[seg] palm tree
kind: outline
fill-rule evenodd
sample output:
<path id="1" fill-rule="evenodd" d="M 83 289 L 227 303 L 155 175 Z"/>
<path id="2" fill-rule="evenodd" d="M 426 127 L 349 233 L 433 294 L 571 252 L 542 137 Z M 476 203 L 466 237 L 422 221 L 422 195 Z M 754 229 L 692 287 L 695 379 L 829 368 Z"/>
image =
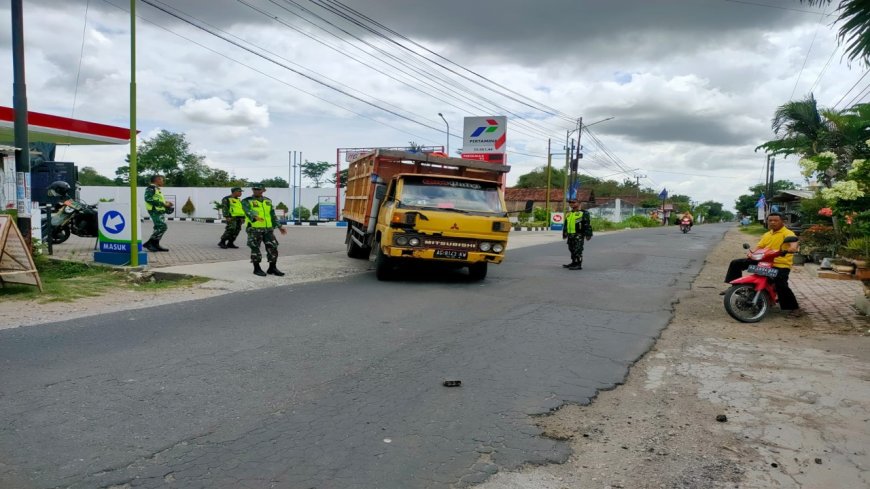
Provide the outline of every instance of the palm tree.
<path id="1" fill-rule="evenodd" d="M 826 127 L 814 96 L 810 94 L 805 100 L 791 101 L 777 108 L 771 123 L 771 127 L 778 138 L 764 143 L 756 148 L 756 150 L 763 149 L 770 154 L 787 156 L 794 154 L 809 156 L 817 154 L 821 151 L 821 136 L 826 132 Z"/>
<path id="2" fill-rule="evenodd" d="M 836 10 L 840 13 L 836 22 L 841 24 L 838 36 L 841 45 L 845 40 L 847 44 L 846 53 L 850 61 L 860 59 L 866 64 L 870 64 L 870 7 L 867 0 L 841 0 Z M 806 3 L 812 6 L 824 6 L 830 4 L 832 0 L 806 0 Z"/>

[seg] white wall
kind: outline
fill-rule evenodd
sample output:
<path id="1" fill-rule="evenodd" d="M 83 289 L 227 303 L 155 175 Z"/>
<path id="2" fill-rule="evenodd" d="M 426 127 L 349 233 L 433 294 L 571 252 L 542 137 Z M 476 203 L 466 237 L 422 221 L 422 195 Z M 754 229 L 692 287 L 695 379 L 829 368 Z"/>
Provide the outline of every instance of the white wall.
<path id="1" fill-rule="evenodd" d="M 195 213 L 190 217 L 203 218 L 219 218 L 219 212 L 213 209 L 212 201 L 219 201 L 224 197 L 230 194 L 230 188 L 192 187 L 163 187 L 162 191 L 167 200 L 174 200 L 176 205 L 174 217 L 188 217 L 180 211 L 189 197 L 195 206 Z M 130 203 L 130 187 L 83 186 L 80 190 L 80 199 L 88 203 L 97 203 L 101 199 L 114 199 L 114 202 L 125 203 Z M 296 206 L 302 205 L 310 210 L 319 202 L 318 198 L 329 197 L 328 203 L 335 203 L 336 190 L 334 187 L 295 189 Z M 292 189 L 287 188 L 267 188 L 264 195 L 272 200 L 276 206 L 281 201 L 291 209 L 293 201 Z M 144 186 L 139 186 L 137 190 L 138 198 L 138 208 L 140 217 L 148 216 L 144 206 Z M 252 194 L 251 188 L 243 188 L 242 198 Z M 341 200 L 341 207 L 344 203 L 344 189 L 342 189 Z M 338 212 L 340 216 L 340 207 Z"/>

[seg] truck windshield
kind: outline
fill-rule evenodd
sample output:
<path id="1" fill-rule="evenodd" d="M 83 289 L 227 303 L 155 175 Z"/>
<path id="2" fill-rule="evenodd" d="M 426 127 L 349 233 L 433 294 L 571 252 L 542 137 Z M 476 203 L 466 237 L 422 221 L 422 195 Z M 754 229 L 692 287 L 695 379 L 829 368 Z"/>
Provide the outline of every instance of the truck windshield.
<path id="1" fill-rule="evenodd" d="M 405 179 L 400 199 L 403 206 L 438 208 L 477 212 L 500 213 L 505 212 L 502 205 L 498 190 L 495 184 L 489 185 L 485 183 L 446 179 L 442 178 L 422 178 L 418 179 Z"/>

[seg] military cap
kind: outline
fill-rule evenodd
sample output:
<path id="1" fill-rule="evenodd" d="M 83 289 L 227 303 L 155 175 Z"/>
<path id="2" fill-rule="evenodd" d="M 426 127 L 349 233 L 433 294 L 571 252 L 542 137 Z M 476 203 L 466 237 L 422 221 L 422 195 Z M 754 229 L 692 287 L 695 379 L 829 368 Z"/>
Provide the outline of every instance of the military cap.
<path id="1" fill-rule="evenodd" d="M 231 189 L 231 193 L 232 192 L 242 191 L 242 188 L 237 186 Z"/>
<path id="2" fill-rule="evenodd" d="M 265 190 L 265 186 L 263 184 L 254 182 L 256 183 L 251 183 L 250 185 L 252 189 L 261 189 Z"/>

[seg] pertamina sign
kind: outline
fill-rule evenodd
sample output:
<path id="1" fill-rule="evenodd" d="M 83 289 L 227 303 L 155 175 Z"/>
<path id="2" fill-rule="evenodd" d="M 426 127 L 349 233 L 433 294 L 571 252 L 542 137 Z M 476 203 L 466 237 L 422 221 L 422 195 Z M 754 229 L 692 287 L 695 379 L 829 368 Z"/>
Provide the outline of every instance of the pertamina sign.
<path id="1" fill-rule="evenodd" d="M 462 158 L 473 159 L 498 163 L 504 163 L 504 156 L 506 149 L 506 134 L 507 116 L 491 116 L 487 117 L 468 117 L 464 118 L 463 145 Z"/>

